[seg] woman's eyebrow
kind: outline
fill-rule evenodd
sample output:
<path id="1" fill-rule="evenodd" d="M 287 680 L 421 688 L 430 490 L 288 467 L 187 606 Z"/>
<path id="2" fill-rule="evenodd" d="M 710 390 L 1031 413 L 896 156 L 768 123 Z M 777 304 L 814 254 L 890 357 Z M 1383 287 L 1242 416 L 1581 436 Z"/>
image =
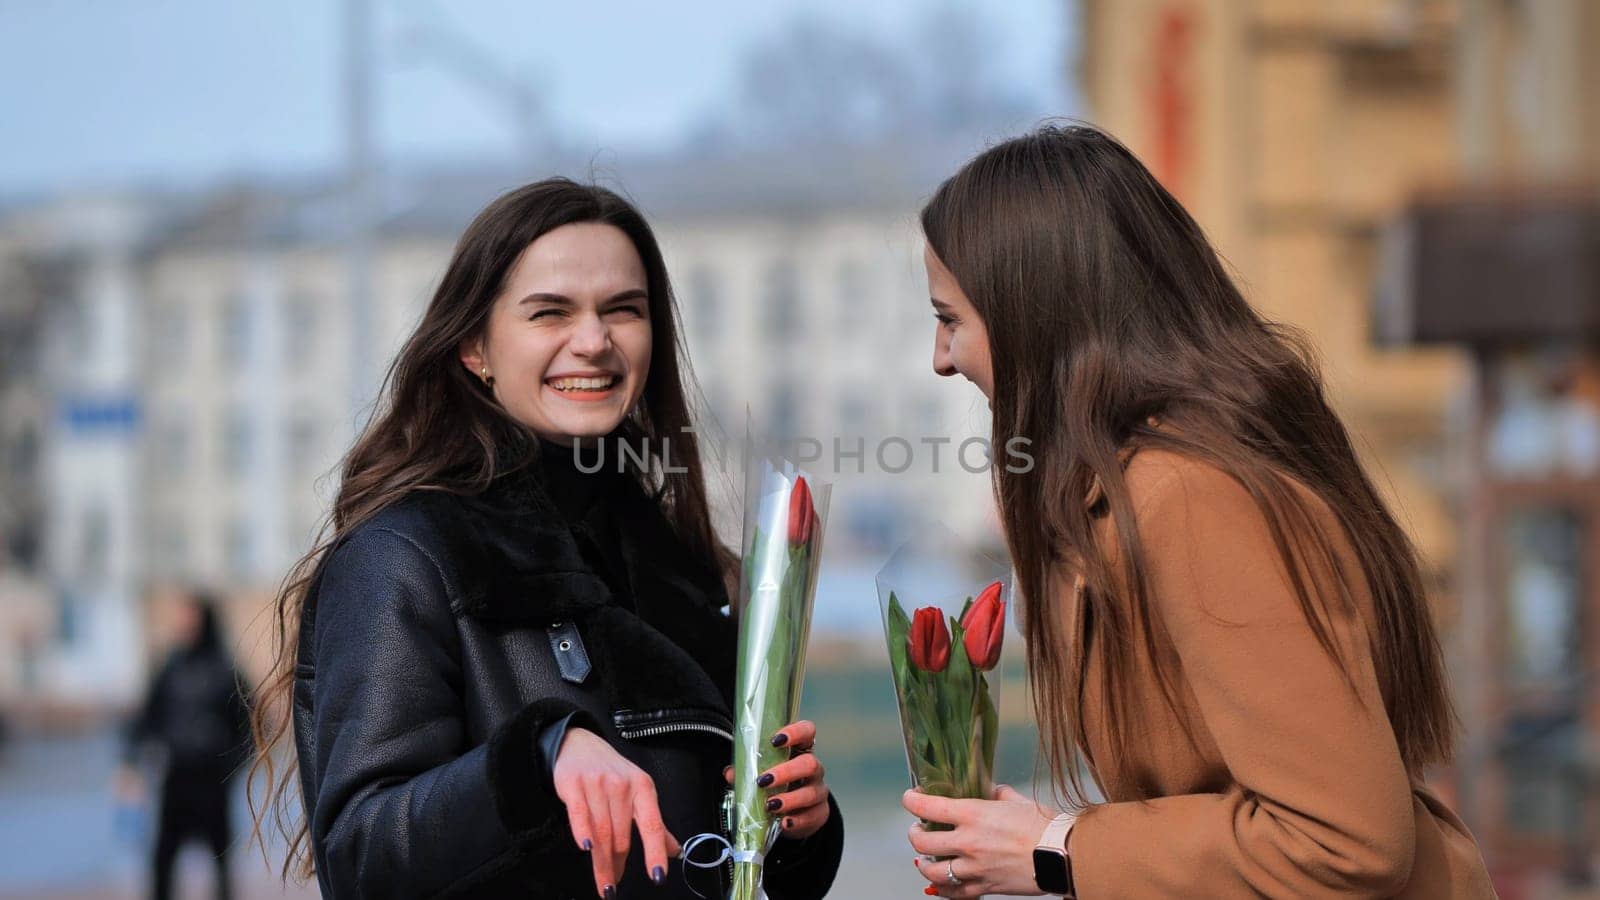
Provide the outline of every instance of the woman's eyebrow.
<path id="1" fill-rule="evenodd" d="M 534 292 L 518 300 L 519 305 L 537 302 L 549 303 L 562 306 L 574 306 L 572 299 L 561 294 L 546 292 Z"/>
<path id="2" fill-rule="evenodd" d="M 534 292 L 518 300 L 519 305 L 531 303 L 548 303 L 560 306 L 572 306 L 576 303 L 566 295 L 550 292 Z M 642 288 L 632 288 L 618 293 L 603 301 L 606 305 L 638 299 L 648 299 L 648 293 Z"/>

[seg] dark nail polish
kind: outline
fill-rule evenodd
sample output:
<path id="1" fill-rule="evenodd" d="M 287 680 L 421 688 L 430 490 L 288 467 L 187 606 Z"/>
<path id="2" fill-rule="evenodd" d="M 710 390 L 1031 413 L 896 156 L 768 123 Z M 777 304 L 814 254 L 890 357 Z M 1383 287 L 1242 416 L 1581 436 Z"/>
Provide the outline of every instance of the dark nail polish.
<path id="1" fill-rule="evenodd" d="M 651 880 L 655 885 L 660 886 L 664 884 L 666 879 L 666 874 L 664 868 L 657 866 L 651 870 Z"/>
<path id="2" fill-rule="evenodd" d="M 771 744 L 775 747 L 781 747 L 786 745 L 789 740 L 789 736 L 785 732 L 780 732 L 771 739 Z"/>
<path id="3" fill-rule="evenodd" d="M 592 851 L 592 840 L 585 838 L 581 844 L 581 848 L 586 852 Z"/>
<path id="4" fill-rule="evenodd" d="M 783 828 L 786 830 L 792 830 L 794 826 L 794 822 L 792 816 L 784 819 Z"/>
<path id="5" fill-rule="evenodd" d="M 617 891 L 615 885 L 606 885 L 603 891 L 604 900 L 614 900 L 617 896 Z"/>
<path id="6" fill-rule="evenodd" d="M 779 810 L 782 806 L 782 800 L 778 798 L 772 798 L 767 801 L 766 808 L 769 812 Z"/>
<path id="7" fill-rule="evenodd" d="M 757 780 L 757 787 L 765 788 L 773 784 L 775 778 L 770 773 L 760 776 Z"/>

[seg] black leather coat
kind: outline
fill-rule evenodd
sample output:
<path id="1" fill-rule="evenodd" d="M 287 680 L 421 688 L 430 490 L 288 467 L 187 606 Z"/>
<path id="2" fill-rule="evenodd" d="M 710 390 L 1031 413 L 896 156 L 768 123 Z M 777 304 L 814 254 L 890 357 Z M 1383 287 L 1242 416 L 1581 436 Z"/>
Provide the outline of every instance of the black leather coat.
<path id="1" fill-rule="evenodd" d="M 589 857 L 573 844 L 564 806 L 554 794 L 539 736 L 571 713 L 654 778 L 667 828 L 679 839 L 721 829 L 722 768 L 730 761 L 736 634 L 719 577 L 692 563 L 654 502 L 630 481 L 615 493 L 623 583 L 615 591 L 552 501 L 537 467 L 500 478 L 480 496 L 418 491 L 357 527 L 327 556 L 304 608 L 294 695 L 295 737 L 319 883 L 324 897 L 596 897 Z M 836 805 L 827 828 L 805 841 L 780 840 L 768 862 L 767 889 L 772 900 L 808 900 L 827 894 L 842 852 L 843 824 Z M 695 898 L 676 859 L 662 888 L 648 883 L 636 838 L 618 894 L 623 898 Z M 721 900 L 718 871 L 690 870 L 697 892 Z"/>

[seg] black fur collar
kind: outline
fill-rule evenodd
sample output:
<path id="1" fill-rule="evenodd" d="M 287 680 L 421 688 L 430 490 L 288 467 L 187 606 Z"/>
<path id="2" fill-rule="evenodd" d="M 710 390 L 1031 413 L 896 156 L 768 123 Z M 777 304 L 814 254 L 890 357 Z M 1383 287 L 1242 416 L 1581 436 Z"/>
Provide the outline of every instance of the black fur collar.
<path id="1" fill-rule="evenodd" d="M 538 466 L 526 466 L 499 477 L 478 496 L 432 492 L 420 496 L 455 568 L 459 609 L 469 616 L 513 627 L 570 620 L 585 623 L 585 630 L 603 646 L 590 648 L 608 681 L 618 681 L 616 695 L 647 707 L 682 704 L 686 699 L 717 706 L 730 705 L 735 671 L 737 633 L 733 621 L 721 612 L 728 600 L 720 577 L 693 560 L 652 497 L 630 479 L 613 495 L 633 609 L 618 599 L 585 556 L 570 526 L 549 497 Z"/>
<path id="2" fill-rule="evenodd" d="M 610 594 L 583 555 L 572 532 L 539 483 L 538 475 L 528 467 L 497 477 L 484 492 L 474 495 L 430 491 L 417 496 L 445 548 L 444 556 L 453 563 L 459 594 L 454 600 L 463 612 L 485 620 L 527 623 L 573 618 L 577 613 L 611 604 Z"/>

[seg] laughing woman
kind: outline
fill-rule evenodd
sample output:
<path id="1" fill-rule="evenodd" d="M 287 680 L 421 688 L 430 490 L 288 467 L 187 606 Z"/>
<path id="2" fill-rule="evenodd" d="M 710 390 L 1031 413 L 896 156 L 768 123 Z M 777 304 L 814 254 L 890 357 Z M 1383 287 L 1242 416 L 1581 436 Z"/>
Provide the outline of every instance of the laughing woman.
<path id="1" fill-rule="evenodd" d="M 1453 723 L 1441 658 L 1412 546 L 1364 472 L 1303 345 L 1250 309 L 1196 223 L 1123 146 L 1093 128 L 1049 128 L 993 147 L 942 185 L 922 213 L 930 291 L 938 323 L 932 361 L 939 374 L 966 376 L 991 399 L 995 446 L 1028 438 L 1031 471 L 996 470 L 996 495 L 1026 609 L 1022 617 L 1036 714 L 1053 783 L 1075 812 L 1048 810 L 1006 788 L 993 800 L 956 801 L 910 793 L 904 803 L 916 816 L 956 826 L 950 831 L 911 830 L 929 892 L 948 897 L 1052 893 L 1083 898 L 1492 898 L 1479 850 L 1466 828 L 1423 784 L 1426 769 L 1449 758 Z M 1078 775 L 1080 761 L 1092 774 L 1105 802 L 1089 802 Z"/>
<path id="2" fill-rule="evenodd" d="M 301 561 L 278 601 L 279 654 L 256 718 L 257 741 L 280 817 L 295 787 L 295 770 L 272 772 L 273 749 L 292 730 L 305 818 L 294 831 L 284 871 L 316 876 L 326 897 L 714 897 L 717 871 L 678 870 L 679 841 L 718 827 L 730 738 L 736 631 L 723 608 L 731 559 L 711 529 L 700 459 L 690 427 L 671 291 L 656 240 L 636 209 L 609 191 L 554 178 L 495 200 L 467 229 L 427 310 L 390 370 L 381 411 L 344 460 L 330 538 Z M 767 779 L 784 834 L 767 863 L 769 895 L 776 900 L 809 900 L 827 894 L 842 850 L 842 824 L 811 749 L 816 731 L 800 721 L 773 736 L 797 751 Z"/>

